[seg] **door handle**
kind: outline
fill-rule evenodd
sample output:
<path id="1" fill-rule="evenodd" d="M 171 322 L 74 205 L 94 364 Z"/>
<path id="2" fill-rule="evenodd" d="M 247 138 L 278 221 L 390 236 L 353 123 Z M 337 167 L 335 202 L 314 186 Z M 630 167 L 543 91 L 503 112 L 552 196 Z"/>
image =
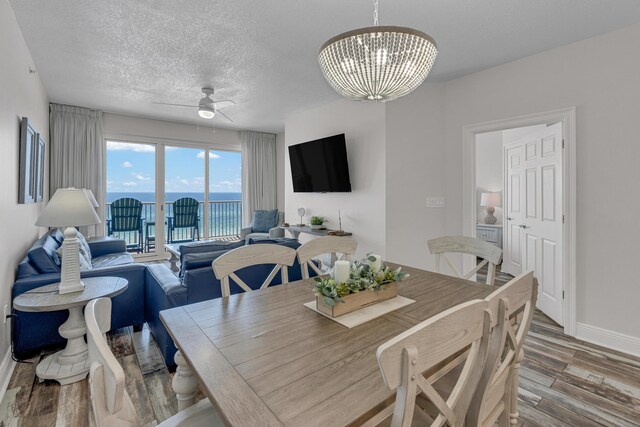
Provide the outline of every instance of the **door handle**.
<path id="1" fill-rule="evenodd" d="M 505 218 L 509 221 L 513 220 L 513 218 L 511 217 L 507 217 Z"/>
<path id="2" fill-rule="evenodd" d="M 523 229 L 530 228 L 525 224 L 520 224 L 519 227 Z"/>

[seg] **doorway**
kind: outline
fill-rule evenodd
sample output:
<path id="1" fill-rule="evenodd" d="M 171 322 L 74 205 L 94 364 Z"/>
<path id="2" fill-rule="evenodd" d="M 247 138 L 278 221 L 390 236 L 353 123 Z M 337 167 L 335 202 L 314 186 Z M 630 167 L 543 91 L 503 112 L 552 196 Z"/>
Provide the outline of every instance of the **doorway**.
<path id="1" fill-rule="evenodd" d="M 539 282 L 537 307 L 562 326 L 569 335 L 575 334 L 575 115 L 574 108 L 473 125 L 464 128 L 464 233 L 491 241 L 503 247 L 502 272 L 515 275 L 532 269 Z M 475 260 L 464 259 L 465 268 L 470 268 Z"/>

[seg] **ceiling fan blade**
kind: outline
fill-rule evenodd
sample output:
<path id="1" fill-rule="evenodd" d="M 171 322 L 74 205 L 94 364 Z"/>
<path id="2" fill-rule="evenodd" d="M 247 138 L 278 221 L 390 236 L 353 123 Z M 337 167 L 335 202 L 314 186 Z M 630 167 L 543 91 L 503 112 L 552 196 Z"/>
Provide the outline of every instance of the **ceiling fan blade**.
<path id="1" fill-rule="evenodd" d="M 213 104 L 223 103 L 224 102 L 228 102 L 235 105 L 236 104 L 235 101 L 228 99 L 222 99 L 220 100 L 215 100 L 214 99 Z"/>
<path id="2" fill-rule="evenodd" d="M 216 113 L 218 113 L 224 117 L 228 120 L 233 123 L 233 120 L 219 110 L 216 110 Z"/>
<path id="3" fill-rule="evenodd" d="M 191 105 L 179 104 L 169 103 L 157 102 L 153 102 L 153 104 L 162 105 L 176 106 L 185 107 L 191 107 L 196 108 L 200 106 L 198 105 Z"/>

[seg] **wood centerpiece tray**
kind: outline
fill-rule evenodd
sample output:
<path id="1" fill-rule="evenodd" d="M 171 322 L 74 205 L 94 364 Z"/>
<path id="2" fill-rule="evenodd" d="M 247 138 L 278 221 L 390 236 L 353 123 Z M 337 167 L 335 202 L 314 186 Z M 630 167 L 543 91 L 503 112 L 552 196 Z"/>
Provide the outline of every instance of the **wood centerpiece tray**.
<path id="1" fill-rule="evenodd" d="M 365 290 L 350 294 L 343 297 L 344 302 L 338 303 L 331 305 L 326 304 L 323 296 L 316 295 L 316 307 L 317 311 L 331 317 L 338 317 L 343 315 L 397 296 L 397 282 L 392 282 L 385 285 L 379 290 Z"/>

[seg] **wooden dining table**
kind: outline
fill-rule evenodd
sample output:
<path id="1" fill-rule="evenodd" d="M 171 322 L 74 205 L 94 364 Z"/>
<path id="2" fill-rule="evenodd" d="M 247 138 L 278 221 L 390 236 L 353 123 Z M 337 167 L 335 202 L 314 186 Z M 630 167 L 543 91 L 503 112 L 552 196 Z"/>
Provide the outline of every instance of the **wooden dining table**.
<path id="1" fill-rule="evenodd" d="M 304 306 L 308 302 L 314 300 L 311 284 L 313 279 L 301 280 L 256 291 L 184 306 L 162 311 L 161 318 L 179 350 L 176 356 L 178 367 L 173 383 L 181 409 L 194 403 L 197 384 L 217 409 L 226 424 L 234 426 L 339 426 L 357 425 L 388 404 L 395 394 L 384 384 L 376 359 L 376 349 L 383 343 L 418 323 L 460 303 L 485 297 L 497 288 L 436 273 L 402 266 L 411 276 L 399 284 L 398 294 L 416 302 L 350 329 Z"/>

